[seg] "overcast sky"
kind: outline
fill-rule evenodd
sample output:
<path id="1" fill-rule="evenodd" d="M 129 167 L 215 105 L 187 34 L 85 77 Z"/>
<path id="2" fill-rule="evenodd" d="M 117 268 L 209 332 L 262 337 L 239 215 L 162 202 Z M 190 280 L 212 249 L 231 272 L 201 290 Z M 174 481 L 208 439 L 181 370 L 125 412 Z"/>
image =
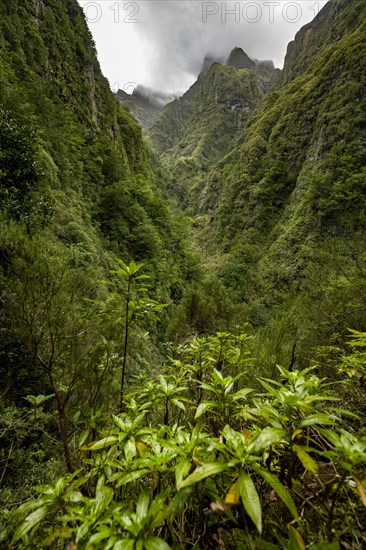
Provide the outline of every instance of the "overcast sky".
<path id="1" fill-rule="evenodd" d="M 227 56 L 233 47 L 242 47 L 250 57 L 261 59 L 272 59 L 277 67 L 282 67 L 287 44 L 304 24 L 313 19 L 315 15 L 325 4 L 327 0 L 299 0 L 295 1 L 273 0 L 234 2 L 207 2 L 192 0 L 138 0 L 134 1 L 98 0 L 78 0 L 84 10 L 97 47 L 99 60 L 104 74 L 109 80 L 113 90 L 120 88 L 130 93 L 137 83 L 161 91 L 181 94 L 194 82 L 200 70 L 204 56 L 209 53 L 219 56 Z"/>

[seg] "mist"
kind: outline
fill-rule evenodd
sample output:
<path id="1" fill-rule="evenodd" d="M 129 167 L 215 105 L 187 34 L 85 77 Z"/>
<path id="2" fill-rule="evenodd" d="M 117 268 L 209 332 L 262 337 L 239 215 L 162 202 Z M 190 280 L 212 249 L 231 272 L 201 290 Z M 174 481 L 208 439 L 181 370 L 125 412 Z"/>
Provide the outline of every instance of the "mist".
<path id="1" fill-rule="evenodd" d="M 276 67 L 282 67 L 288 43 L 302 26 L 313 19 L 317 12 L 325 5 L 326 1 L 312 2 L 299 0 L 295 2 L 273 1 L 229 2 L 202 2 L 185 0 L 116 2 L 109 1 L 89 2 L 79 0 L 80 5 L 84 8 L 97 48 L 102 70 L 109 80 L 112 88 L 121 88 L 130 93 L 137 84 L 173 95 L 182 94 L 195 80 L 200 71 L 205 55 L 226 59 L 233 47 L 241 47 L 252 58 L 273 60 Z"/>

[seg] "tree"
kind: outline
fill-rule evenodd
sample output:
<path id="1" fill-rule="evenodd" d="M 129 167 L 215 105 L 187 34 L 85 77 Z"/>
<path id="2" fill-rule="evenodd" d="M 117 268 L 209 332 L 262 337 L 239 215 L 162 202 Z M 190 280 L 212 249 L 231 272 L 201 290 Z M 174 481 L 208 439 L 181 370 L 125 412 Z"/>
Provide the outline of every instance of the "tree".
<path id="1" fill-rule="evenodd" d="M 141 320 L 155 320 L 158 313 L 168 305 L 166 304 L 160 304 L 147 296 L 148 286 L 144 283 L 151 278 L 147 274 L 138 274 L 144 264 L 137 264 L 133 261 L 127 265 L 121 259 L 117 259 L 120 268 L 109 272 L 117 277 L 117 282 L 109 281 L 105 281 L 106 284 L 116 288 L 116 291 L 111 293 L 106 302 L 98 301 L 93 301 L 101 307 L 100 313 L 112 324 L 112 328 L 117 326 L 117 335 L 114 336 L 120 339 L 120 330 L 122 329 L 123 336 L 122 343 L 122 364 L 121 368 L 119 409 L 122 413 L 124 406 L 124 396 L 126 371 L 131 333 L 132 328 Z"/>

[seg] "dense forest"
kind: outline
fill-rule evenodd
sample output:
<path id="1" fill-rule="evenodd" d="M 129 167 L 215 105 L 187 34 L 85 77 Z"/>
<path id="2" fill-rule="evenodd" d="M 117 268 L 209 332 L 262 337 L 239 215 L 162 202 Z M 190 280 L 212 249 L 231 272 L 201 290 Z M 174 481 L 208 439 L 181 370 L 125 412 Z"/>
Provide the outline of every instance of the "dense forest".
<path id="1" fill-rule="evenodd" d="M 288 47 L 283 71 L 269 62 L 252 61 L 240 48 L 233 49 L 226 62 L 211 60 L 186 94 L 162 107 L 151 106 L 143 95 L 113 94 L 99 66 L 95 46 L 77 0 L 10 0 L 0 2 L 0 475 L 0 549 L 126 550 L 237 549 L 341 550 L 366 548 L 366 5 L 364 0 L 330 0 L 311 23 L 302 28 Z"/>

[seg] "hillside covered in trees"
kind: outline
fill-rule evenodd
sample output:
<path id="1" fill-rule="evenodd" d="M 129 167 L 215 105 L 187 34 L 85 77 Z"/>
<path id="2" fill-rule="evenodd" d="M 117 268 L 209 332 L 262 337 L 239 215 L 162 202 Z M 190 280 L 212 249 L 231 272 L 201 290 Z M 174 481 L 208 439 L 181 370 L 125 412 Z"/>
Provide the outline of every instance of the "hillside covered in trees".
<path id="1" fill-rule="evenodd" d="M 334 550 L 366 547 L 366 251 L 365 247 L 366 149 L 366 7 L 363 0 L 333 0 L 290 42 L 282 72 L 270 63 L 252 60 L 237 47 L 224 63 L 206 59 L 196 82 L 181 98 L 155 108 L 139 97 L 115 97 L 100 69 L 93 41 L 77 0 L 11 0 L 0 4 L 0 226 L 0 547 L 5 549 L 164 550 L 247 549 Z M 144 119 L 145 134 L 126 104 Z"/>

